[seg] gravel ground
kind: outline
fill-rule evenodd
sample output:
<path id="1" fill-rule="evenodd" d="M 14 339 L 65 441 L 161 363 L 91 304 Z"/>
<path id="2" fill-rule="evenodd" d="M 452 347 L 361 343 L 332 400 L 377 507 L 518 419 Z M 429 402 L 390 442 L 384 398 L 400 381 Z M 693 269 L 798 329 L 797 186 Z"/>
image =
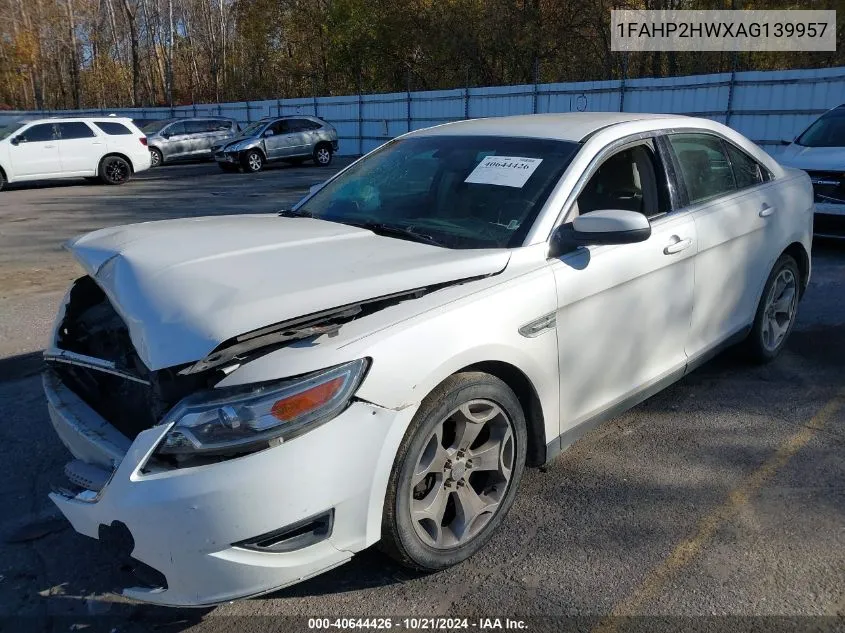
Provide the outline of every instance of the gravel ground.
<path id="1" fill-rule="evenodd" d="M 0 194 L 0 448 L 0 631 L 283 631 L 308 629 L 307 620 L 292 616 L 467 616 L 470 630 L 494 630 L 480 618 L 523 619 L 528 630 L 845 630 L 845 298 L 845 245 L 816 244 L 813 277 L 786 353 L 766 367 L 748 366 L 736 352 L 725 353 L 659 395 L 584 437 L 545 469 L 528 471 L 513 509 L 492 543 L 474 558 L 450 570 L 427 576 L 408 573 L 374 550 L 365 551 L 348 564 L 309 581 L 268 596 L 207 609 L 163 609 L 130 603 L 111 593 L 124 574 L 94 541 L 73 533 L 45 496 L 69 457 L 49 426 L 38 377 L 39 356 L 64 287 L 78 273 L 58 244 L 77 233 L 112 224 L 174 216 L 269 211 L 287 206 L 334 168 L 274 168 L 256 176 L 219 174 L 213 164 L 167 167 L 140 175 L 134 183 L 120 188 L 73 185 L 25 187 Z"/>

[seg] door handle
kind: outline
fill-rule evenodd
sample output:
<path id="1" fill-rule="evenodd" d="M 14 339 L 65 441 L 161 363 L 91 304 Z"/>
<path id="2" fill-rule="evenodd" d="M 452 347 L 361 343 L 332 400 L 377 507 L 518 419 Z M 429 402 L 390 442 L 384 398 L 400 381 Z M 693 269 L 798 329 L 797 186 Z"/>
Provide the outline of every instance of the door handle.
<path id="1" fill-rule="evenodd" d="M 57 146 L 53 145 L 46 145 L 45 144 L 44 149 L 53 149 Z"/>
<path id="2" fill-rule="evenodd" d="M 663 251 L 665 255 L 669 255 L 678 253 L 684 250 L 689 247 L 692 243 L 692 239 L 688 238 L 684 239 L 676 238 L 676 240 L 666 246 Z"/>
<path id="3" fill-rule="evenodd" d="M 764 203 L 758 215 L 761 217 L 767 217 L 775 213 L 776 208 L 771 206 L 767 203 Z"/>

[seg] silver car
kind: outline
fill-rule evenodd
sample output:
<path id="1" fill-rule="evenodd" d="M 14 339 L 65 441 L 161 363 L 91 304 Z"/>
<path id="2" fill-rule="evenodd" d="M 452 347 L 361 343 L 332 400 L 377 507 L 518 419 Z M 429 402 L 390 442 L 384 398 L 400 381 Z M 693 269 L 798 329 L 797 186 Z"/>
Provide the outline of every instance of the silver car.
<path id="1" fill-rule="evenodd" d="M 336 129 L 328 123 L 316 117 L 298 115 L 292 116 L 264 118 L 251 124 L 233 141 L 219 145 L 214 151 L 214 157 L 223 171 L 236 171 L 240 168 L 247 172 L 259 172 L 267 162 L 282 160 L 297 163 L 311 159 L 319 166 L 326 166 L 331 163 L 332 157 L 338 148 L 338 137 Z"/>
<path id="2" fill-rule="evenodd" d="M 239 131 L 239 125 L 235 120 L 223 117 L 201 117 L 163 120 L 150 122 L 141 129 L 147 136 L 151 159 L 151 166 L 156 167 L 170 161 L 211 158 L 212 148 L 229 139 L 236 137 Z"/>

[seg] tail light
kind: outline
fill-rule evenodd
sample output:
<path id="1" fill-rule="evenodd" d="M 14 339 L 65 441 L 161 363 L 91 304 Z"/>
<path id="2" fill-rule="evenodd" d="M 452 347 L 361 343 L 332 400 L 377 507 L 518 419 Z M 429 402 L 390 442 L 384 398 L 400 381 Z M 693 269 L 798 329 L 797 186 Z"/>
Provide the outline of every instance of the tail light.
<path id="1" fill-rule="evenodd" d="M 144 135 L 144 137 L 140 137 L 140 139 L 139 139 L 142 145 L 147 146 L 148 144 L 147 139 Z"/>

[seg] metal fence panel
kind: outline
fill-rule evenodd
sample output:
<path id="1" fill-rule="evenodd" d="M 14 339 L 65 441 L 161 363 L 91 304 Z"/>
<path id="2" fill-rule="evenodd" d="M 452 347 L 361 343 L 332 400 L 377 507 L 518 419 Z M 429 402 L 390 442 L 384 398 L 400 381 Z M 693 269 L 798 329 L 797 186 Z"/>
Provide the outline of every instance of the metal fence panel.
<path id="1" fill-rule="evenodd" d="M 753 71 L 692 76 L 522 85 L 327 97 L 312 97 L 170 107 L 38 112 L 0 112 L 0 126 L 22 118 L 45 116 L 126 116 L 137 119 L 155 119 L 196 116 L 224 116 L 237 119 L 243 126 L 266 116 L 302 114 L 319 116 L 336 126 L 340 139 L 340 154 L 352 155 L 364 153 L 407 131 L 467 118 L 502 116 L 519 114 L 580 111 L 661 112 L 701 116 L 725 123 L 749 137 L 775 156 L 782 147 L 781 141 L 792 139 L 814 119 L 829 108 L 845 103 L 845 67 L 782 71 Z"/>

